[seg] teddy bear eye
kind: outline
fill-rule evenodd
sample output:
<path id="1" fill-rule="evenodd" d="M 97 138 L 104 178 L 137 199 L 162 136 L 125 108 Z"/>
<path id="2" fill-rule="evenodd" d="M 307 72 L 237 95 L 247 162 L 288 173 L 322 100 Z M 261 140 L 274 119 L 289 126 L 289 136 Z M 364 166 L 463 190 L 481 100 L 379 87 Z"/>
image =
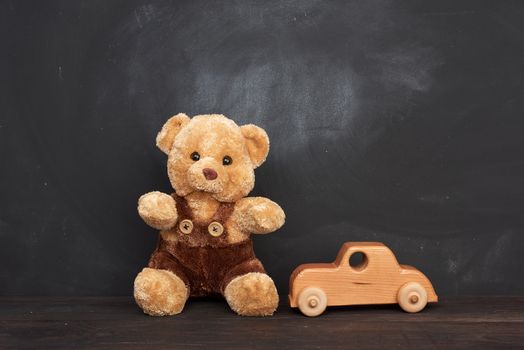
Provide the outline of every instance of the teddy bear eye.
<path id="1" fill-rule="evenodd" d="M 224 155 L 223 161 L 223 165 L 231 165 L 232 163 L 232 159 L 231 157 L 226 155 L 225 157 Z"/>
<path id="2" fill-rule="evenodd" d="M 193 152 L 190 156 L 190 158 L 194 161 L 198 161 L 200 158 L 200 156 L 198 152 Z"/>

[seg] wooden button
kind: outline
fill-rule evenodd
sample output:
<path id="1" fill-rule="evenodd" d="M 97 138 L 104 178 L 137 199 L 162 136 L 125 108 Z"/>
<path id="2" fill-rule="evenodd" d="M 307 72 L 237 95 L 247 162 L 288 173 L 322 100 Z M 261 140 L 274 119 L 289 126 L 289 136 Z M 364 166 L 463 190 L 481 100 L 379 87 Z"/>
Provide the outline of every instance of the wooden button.
<path id="1" fill-rule="evenodd" d="M 208 227 L 208 231 L 212 236 L 217 237 L 221 235 L 223 233 L 224 229 L 222 225 L 220 223 L 216 222 L 212 222 Z"/>
<path id="2" fill-rule="evenodd" d="M 191 220 L 185 219 L 180 222 L 179 227 L 180 231 L 185 234 L 189 234 L 192 232 L 193 228 L 193 224 Z"/>

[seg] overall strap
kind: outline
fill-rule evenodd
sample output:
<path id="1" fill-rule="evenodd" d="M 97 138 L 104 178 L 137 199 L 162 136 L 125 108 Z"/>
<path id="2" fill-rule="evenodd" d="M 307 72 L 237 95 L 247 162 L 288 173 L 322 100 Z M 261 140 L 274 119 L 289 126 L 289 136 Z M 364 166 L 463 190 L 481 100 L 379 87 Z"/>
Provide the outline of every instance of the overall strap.
<path id="1" fill-rule="evenodd" d="M 193 214 L 185 198 L 172 194 L 173 198 L 175 199 L 179 218 L 175 229 L 177 236 L 178 243 L 186 244 L 190 246 L 209 246 L 216 247 L 229 245 L 228 238 L 228 233 L 225 224 L 231 216 L 234 210 L 234 203 L 220 203 L 216 213 L 210 218 L 208 222 L 203 223 L 195 222 Z"/>
<path id="2" fill-rule="evenodd" d="M 235 203 L 220 203 L 219 207 L 216 212 L 210 220 L 208 224 L 214 221 L 218 222 L 223 225 L 225 224 L 232 214 L 234 210 Z M 185 198 L 177 195 L 174 193 L 170 195 L 175 199 L 178 215 L 180 219 L 188 219 L 193 220 L 193 215 L 191 209 L 188 204 Z"/>
<path id="3" fill-rule="evenodd" d="M 215 221 L 220 223 L 220 224 L 224 225 L 233 213 L 235 203 L 220 203 L 218 210 L 216 212 L 212 218 L 211 221 Z"/>
<path id="4" fill-rule="evenodd" d="M 176 195 L 176 193 L 172 193 L 171 195 L 174 199 L 176 203 L 176 206 L 179 219 L 188 219 L 192 220 L 193 216 L 191 210 L 184 197 L 179 197 L 181 196 Z"/>

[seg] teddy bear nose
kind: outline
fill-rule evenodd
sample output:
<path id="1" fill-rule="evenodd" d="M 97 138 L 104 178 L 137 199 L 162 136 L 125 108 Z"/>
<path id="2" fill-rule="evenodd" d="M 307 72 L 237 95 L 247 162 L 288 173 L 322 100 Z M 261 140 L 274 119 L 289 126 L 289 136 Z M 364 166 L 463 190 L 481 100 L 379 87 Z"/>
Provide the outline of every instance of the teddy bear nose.
<path id="1" fill-rule="evenodd" d="M 216 171 L 214 169 L 208 168 L 204 168 L 203 171 L 204 177 L 208 180 L 212 180 L 216 179 L 218 175 Z"/>

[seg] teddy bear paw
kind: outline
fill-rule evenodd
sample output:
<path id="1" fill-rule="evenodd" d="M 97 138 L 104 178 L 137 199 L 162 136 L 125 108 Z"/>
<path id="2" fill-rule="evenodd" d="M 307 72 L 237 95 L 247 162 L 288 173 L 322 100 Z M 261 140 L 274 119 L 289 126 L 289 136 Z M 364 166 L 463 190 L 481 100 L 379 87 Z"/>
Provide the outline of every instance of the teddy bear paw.
<path id="1" fill-rule="evenodd" d="M 143 309 L 144 313 L 154 316 L 174 315 L 181 312 L 189 295 L 189 291 L 184 282 L 178 276 L 171 272 L 166 270 L 161 270 L 149 268 L 144 268 L 137 276 L 134 282 L 134 296 L 137 304 Z"/>
<path id="2" fill-rule="evenodd" d="M 251 197 L 244 200 L 247 204 L 245 209 L 239 213 L 241 221 L 246 229 L 252 233 L 256 233 L 263 234 L 273 232 L 282 227 L 285 221 L 285 214 L 281 207 L 276 203 L 266 198 L 260 197 Z"/>
<path id="3" fill-rule="evenodd" d="M 279 299 L 277 291 L 273 281 L 267 274 L 255 272 L 251 272 L 235 278 L 225 287 L 224 295 L 231 309 L 240 315 L 247 316 L 269 316 L 273 314 L 278 305 Z"/>
<path id="4" fill-rule="evenodd" d="M 172 228 L 176 223 L 178 217 L 175 200 L 169 195 L 157 191 L 153 191 L 143 195 L 139 198 L 138 205 L 138 212 L 142 219 L 151 227 L 161 230 L 166 230 Z"/>

